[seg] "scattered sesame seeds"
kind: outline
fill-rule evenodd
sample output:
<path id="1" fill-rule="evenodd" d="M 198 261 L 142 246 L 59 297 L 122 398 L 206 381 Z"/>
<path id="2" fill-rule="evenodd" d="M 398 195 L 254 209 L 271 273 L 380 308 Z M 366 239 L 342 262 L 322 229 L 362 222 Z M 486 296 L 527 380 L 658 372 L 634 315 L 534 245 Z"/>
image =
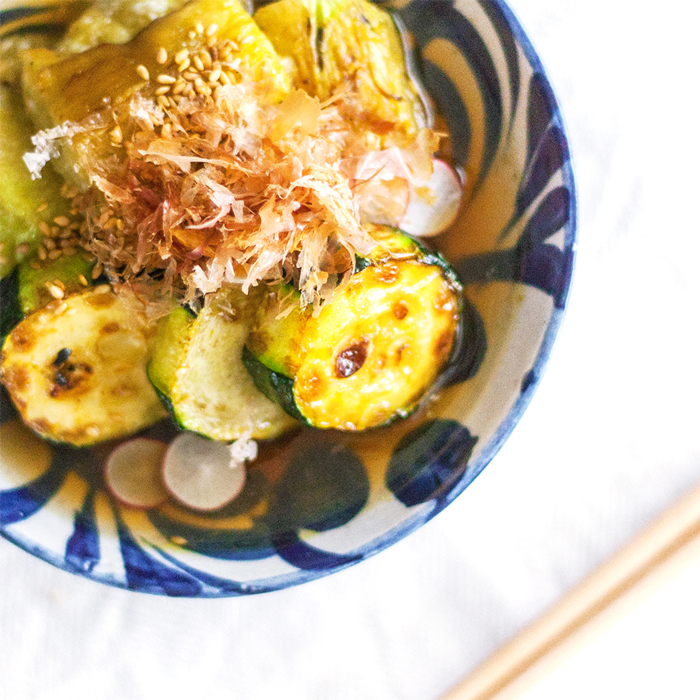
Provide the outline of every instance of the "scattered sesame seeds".
<path id="1" fill-rule="evenodd" d="M 59 279 L 54 279 L 52 283 L 54 285 L 58 287 L 62 290 L 65 291 L 65 284 Z"/>
<path id="2" fill-rule="evenodd" d="M 61 249 L 56 249 L 49 251 L 48 254 L 47 253 L 49 260 L 55 260 L 62 256 L 63 254 L 63 250 Z"/>
<path id="3" fill-rule="evenodd" d="M 87 280 L 83 274 L 79 274 L 78 279 L 80 284 L 83 286 L 87 287 L 89 284 L 88 280 Z"/>
<path id="4" fill-rule="evenodd" d="M 167 97 L 163 95 L 159 96 L 158 95 L 157 102 L 158 104 L 165 109 L 168 109 L 170 106 L 170 104 Z"/>
<path id="5" fill-rule="evenodd" d="M 48 208 L 49 205 L 48 202 L 44 202 L 36 209 L 36 213 L 40 213 L 44 211 Z"/>
<path id="6" fill-rule="evenodd" d="M 204 28 L 201 22 L 198 22 L 195 26 L 195 30 L 197 34 L 202 35 L 204 32 Z"/>
<path id="7" fill-rule="evenodd" d="M 178 63 L 178 72 L 182 73 L 183 72 L 187 70 L 191 65 L 191 61 L 189 57 L 188 56 L 185 60 L 180 63 Z"/>
<path id="8" fill-rule="evenodd" d="M 50 236 L 50 227 L 47 222 L 43 221 L 41 221 L 38 226 L 40 231 L 43 235 L 47 237 Z"/>
<path id="9" fill-rule="evenodd" d="M 64 215 L 56 216 L 53 220 L 54 223 L 61 227 L 65 227 L 69 225 L 70 223 L 70 219 Z"/>
<path id="10" fill-rule="evenodd" d="M 211 37 L 215 35 L 218 31 L 219 27 L 217 23 L 211 23 L 207 28 L 205 34 L 207 37 Z"/>
<path id="11" fill-rule="evenodd" d="M 212 71 L 209 77 L 208 82 L 212 84 L 217 83 L 219 80 L 221 76 L 222 72 L 220 68 L 217 68 Z"/>
<path id="12" fill-rule="evenodd" d="M 158 51 L 156 56 L 156 60 L 158 64 L 163 65 L 167 63 L 168 59 L 168 55 L 167 51 L 164 47 L 160 47 Z M 176 62 L 178 62 L 177 59 L 176 57 Z"/>
<path id="13" fill-rule="evenodd" d="M 170 75 L 166 74 L 160 74 L 156 79 L 159 84 L 164 85 L 171 85 L 176 82 L 176 78 Z"/>
<path id="14" fill-rule="evenodd" d="M 205 67 L 200 55 L 195 55 L 192 60 L 196 69 L 199 71 L 204 71 Z"/>
<path id="15" fill-rule="evenodd" d="M 189 57 L 189 50 L 187 49 L 183 49 L 175 55 L 174 59 L 175 63 L 179 64 Z"/>
<path id="16" fill-rule="evenodd" d="M 139 77 L 146 81 L 150 81 L 150 74 L 148 70 L 144 65 L 141 64 L 136 67 L 136 71 Z"/>
<path id="17" fill-rule="evenodd" d="M 158 96 L 167 94 L 171 89 L 170 85 L 163 85 L 155 90 L 155 95 Z"/>
<path id="18" fill-rule="evenodd" d="M 98 262 L 94 267 L 92 270 L 91 275 L 91 280 L 95 280 L 100 277 L 103 271 L 103 264 Z"/>

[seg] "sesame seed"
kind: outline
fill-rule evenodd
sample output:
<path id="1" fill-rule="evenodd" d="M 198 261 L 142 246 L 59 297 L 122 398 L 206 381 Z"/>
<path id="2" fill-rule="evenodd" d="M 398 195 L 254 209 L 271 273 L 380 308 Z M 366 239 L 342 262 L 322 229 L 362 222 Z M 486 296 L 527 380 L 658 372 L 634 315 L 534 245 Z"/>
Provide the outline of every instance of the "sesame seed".
<path id="1" fill-rule="evenodd" d="M 136 67 L 136 71 L 139 77 L 146 81 L 150 80 L 150 74 L 147 68 L 143 65 L 139 65 Z"/>
<path id="2" fill-rule="evenodd" d="M 167 97 L 162 95 L 157 98 L 157 100 L 158 104 L 165 109 L 169 108 L 169 102 Z"/>
<path id="3" fill-rule="evenodd" d="M 94 292 L 98 294 L 110 292 L 111 291 L 111 287 L 109 285 L 105 284 L 104 285 L 100 285 L 94 289 Z"/>
<path id="4" fill-rule="evenodd" d="M 67 226 L 70 222 L 69 218 L 63 215 L 54 217 L 53 222 L 59 226 L 63 227 Z"/>
<path id="5" fill-rule="evenodd" d="M 190 71 L 188 72 L 183 73 L 182 78 L 189 81 L 193 81 L 200 77 L 197 73 Z"/>
<path id="6" fill-rule="evenodd" d="M 55 314 L 60 314 L 67 310 L 69 305 L 65 302 L 64 302 L 59 305 L 58 305 L 54 311 Z"/>
<path id="7" fill-rule="evenodd" d="M 166 74 L 162 74 L 157 77 L 157 82 L 162 85 L 171 85 L 176 82 L 176 78 L 172 76 Z"/>
<path id="8" fill-rule="evenodd" d="M 220 78 L 220 82 L 224 84 L 225 85 L 233 85 L 233 83 L 231 79 L 228 74 L 228 73 L 224 72 L 223 71 L 219 77 Z"/>
<path id="9" fill-rule="evenodd" d="M 213 84 L 218 82 L 220 78 L 222 73 L 221 69 L 216 69 L 211 72 L 208 81 Z"/>
<path id="10" fill-rule="evenodd" d="M 160 47 L 158 51 L 156 56 L 156 60 L 158 64 L 163 65 L 167 63 L 168 59 L 168 55 L 167 51 L 164 47 Z"/>
<path id="11" fill-rule="evenodd" d="M 41 264 L 37 261 L 33 261 L 30 263 L 30 267 L 35 270 L 37 270 L 41 268 Z"/>
<path id="12" fill-rule="evenodd" d="M 200 58 L 205 68 L 208 69 L 212 67 L 212 59 L 210 54 L 208 51 L 202 50 L 199 55 Z"/>
<path id="13" fill-rule="evenodd" d="M 187 70 L 191 65 L 191 61 L 189 57 L 188 56 L 185 60 L 178 64 L 178 72 L 182 73 L 183 72 Z"/>
<path id="14" fill-rule="evenodd" d="M 56 248 L 56 244 L 51 238 L 47 238 L 43 243 L 44 247 L 49 251 L 53 250 Z"/>
<path id="15" fill-rule="evenodd" d="M 52 283 L 54 285 L 58 287 L 62 290 L 65 291 L 65 284 L 59 279 L 54 279 Z"/>
<path id="16" fill-rule="evenodd" d="M 48 208 L 49 205 L 48 202 L 44 202 L 36 209 L 36 213 L 40 213 L 44 211 Z"/>
<path id="17" fill-rule="evenodd" d="M 211 37 L 215 35 L 217 32 L 219 28 L 217 24 L 215 23 L 211 23 L 207 28 L 205 33 L 207 37 Z"/>
<path id="18" fill-rule="evenodd" d="M 78 279 L 81 285 L 86 287 L 89 285 L 88 281 L 83 274 L 79 274 Z"/>
<path id="19" fill-rule="evenodd" d="M 39 229 L 41 233 L 45 236 L 50 236 L 50 229 L 49 225 L 45 221 L 41 221 L 39 224 Z"/>
<path id="20" fill-rule="evenodd" d="M 204 33 L 204 28 L 201 22 L 199 22 L 195 25 L 195 29 L 196 33 L 200 35 Z"/>
<path id="21" fill-rule="evenodd" d="M 62 299 L 64 295 L 64 290 L 55 285 L 51 283 L 47 283 L 47 288 L 52 297 L 56 299 Z"/>
<path id="22" fill-rule="evenodd" d="M 254 41 L 254 37 L 252 35 L 248 35 L 250 36 L 246 36 L 241 42 L 241 45 L 244 46 Z"/>
<path id="23" fill-rule="evenodd" d="M 174 58 L 175 62 L 175 63 L 179 64 L 189 57 L 189 50 L 185 48 L 176 54 Z"/>
<path id="24" fill-rule="evenodd" d="M 167 94 L 170 90 L 171 89 L 169 85 L 165 85 L 155 90 L 155 95 L 158 96 Z"/>
<path id="25" fill-rule="evenodd" d="M 74 247 L 67 247 L 63 249 L 63 254 L 66 256 L 71 256 L 76 254 L 78 250 Z"/>
<path id="26" fill-rule="evenodd" d="M 62 230 L 57 226 L 52 226 L 50 230 L 51 236 L 54 237 L 58 236 L 60 234 L 60 230 Z"/>
<path id="27" fill-rule="evenodd" d="M 191 40 L 195 39 L 196 35 L 196 33 L 193 29 L 188 32 L 188 36 L 190 40 Z"/>
<path id="28" fill-rule="evenodd" d="M 62 256 L 63 255 L 63 251 L 62 250 L 57 248 L 48 252 L 48 258 L 51 260 L 55 260 Z"/>
<path id="29" fill-rule="evenodd" d="M 172 95 L 180 95 L 184 91 L 188 84 L 183 80 L 179 79 L 177 83 L 173 86 L 172 91 Z"/>
<path id="30" fill-rule="evenodd" d="M 217 42 L 217 38 L 216 36 L 212 36 L 207 39 L 207 40 L 206 44 L 208 48 L 212 48 Z"/>
<path id="31" fill-rule="evenodd" d="M 204 64 L 200 56 L 198 55 L 193 57 L 193 62 L 198 71 L 203 71 L 204 69 Z"/>
<path id="32" fill-rule="evenodd" d="M 97 263 L 94 267 L 91 273 L 91 280 L 95 280 L 100 277 L 102 273 L 104 268 L 102 263 Z"/>
<path id="33" fill-rule="evenodd" d="M 43 261 L 47 259 L 47 251 L 45 247 L 43 246 L 39 246 L 37 253 L 38 253 L 39 259 Z"/>

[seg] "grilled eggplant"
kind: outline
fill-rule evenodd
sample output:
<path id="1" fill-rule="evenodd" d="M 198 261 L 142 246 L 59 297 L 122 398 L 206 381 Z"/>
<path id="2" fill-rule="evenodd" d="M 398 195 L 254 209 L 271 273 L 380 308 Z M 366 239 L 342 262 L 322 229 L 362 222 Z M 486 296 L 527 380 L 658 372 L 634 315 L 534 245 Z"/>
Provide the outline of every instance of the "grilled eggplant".
<path id="1" fill-rule="evenodd" d="M 406 56 L 401 36 L 390 13 L 366 0 L 279 0 L 256 11 L 254 18 L 290 70 L 295 86 L 324 101 L 338 93 L 349 91 L 357 101 L 359 119 L 376 134 L 381 145 L 388 134 L 395 142 L 415 136 L 419 128 L 425 126 L 428 118 L 422 99 L 406 68 Z"/>
<path id="2" fill-rule="evenodd" d="M 162 65 L 157 59 L 162 48 L 171 59 L 185 49 L 185 54 L 198 55 L 213 42 L 230 40 L 232 49 L 226 61 L 236 68 L 232 73 L 266 86 L 265 97 L 271 104 L 282 99 L 290 89 L 289 79 L 271 45 L 238 0 L 192 0 L 181 8 L 155 21 L 126 44 L 102 44 L 78 54 L 68 55 L 46 49 L 26 51 L 23 78 L 25 99 L 36 125 L 43 129 L 67 123 L 91 126 L 86 131 L 80 130 L 72 136 L 70 148 L 65 150 L 57 166 L 66 179 L 80 186 L 87 185 L 83 166 L 113 153 L 113 115 L 126 106 L 136 91 L 152 96 L 164 84 L 157 82 L 161 75 L 167 75 L 172 85 L 179 74 L 179 64 Z M 202 18 L 212 18 L 212 24 L 202 31 Z M 126 123 L 119 126 L 127 131 Z"/>

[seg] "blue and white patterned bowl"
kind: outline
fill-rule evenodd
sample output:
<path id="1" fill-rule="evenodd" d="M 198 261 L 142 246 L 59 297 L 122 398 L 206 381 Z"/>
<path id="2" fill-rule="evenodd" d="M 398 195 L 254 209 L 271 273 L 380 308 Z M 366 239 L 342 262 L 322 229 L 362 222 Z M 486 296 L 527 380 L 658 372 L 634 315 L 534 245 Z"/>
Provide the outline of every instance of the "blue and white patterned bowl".
<path id="1" fill-rule="evenodd" d="M 252 467 L 244 493 L 231 506 L 204 516 L 170 503 L 146 513 L 118 505 L 103 488 L 100 475 L 106 449 L 75 449 L 43 443 L 21 425 L 4 395 L 0 436 L 0 532 L 8 540 L 56 566 L 100 582 L 132 590 L 174 596 L 210 597 L 257 593 L 302 583 L 352 565 L 396 542 L 437 514 L 466 488 L 494 456 L 525 409 L 540 378 L 561 320 L 571 278 L 574 254 L 575 196 L 568 148 L 557 104 L 538 58 L 514 16 L 501 0 L 394 0 L 392 6 L 413 38 L 424 83 L 450 128 L 454 162 L 464 168 L 469 183 L 466 201 L 456 225 L 435 241 L 458 271 L 464 284 L 468 316 L 464 349 L 449 385 L 429 410 L 392 428 L 357 436 L 308 431 L 275 445 Z"/>

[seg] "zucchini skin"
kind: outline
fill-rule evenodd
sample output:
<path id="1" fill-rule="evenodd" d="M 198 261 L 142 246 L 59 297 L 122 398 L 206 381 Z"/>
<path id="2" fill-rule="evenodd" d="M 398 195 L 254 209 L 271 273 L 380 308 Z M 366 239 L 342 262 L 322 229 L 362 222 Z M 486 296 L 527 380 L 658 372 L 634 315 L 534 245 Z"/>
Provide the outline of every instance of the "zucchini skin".
<path id="1" fill-rule="evenodd" d="M 356 431 L 386 425 L 413 412 L 441 381 L 441 375 L 449 365 L 458 343 L 463 314 L 462 290 L 455 273 L 440 254 L 429 251 L 401 232 L 385 230 L 386 239 L 363 263 L 349 281 L 315 317 L 308 309 L 296 315 L 296 324 L 274 325 L 272 329 L 254 328 L 248 342 L 244 362 L 259 389 L 277 402 L 291 415 L 314 427 Z M 278 358 L 298 347 L 297 355 L 280 363 Z M 262 310 L 257 317 L 264 320 L 275 316 Z"/>
<path id="2" fill-rule="evenodd" d="M 23 318 L 23 314 L 19 299 L 19 271 L 16 267 L 10 274 L 0 280 L 0 343 L 4 342 L 5 338 L 10 332 Z"/>

